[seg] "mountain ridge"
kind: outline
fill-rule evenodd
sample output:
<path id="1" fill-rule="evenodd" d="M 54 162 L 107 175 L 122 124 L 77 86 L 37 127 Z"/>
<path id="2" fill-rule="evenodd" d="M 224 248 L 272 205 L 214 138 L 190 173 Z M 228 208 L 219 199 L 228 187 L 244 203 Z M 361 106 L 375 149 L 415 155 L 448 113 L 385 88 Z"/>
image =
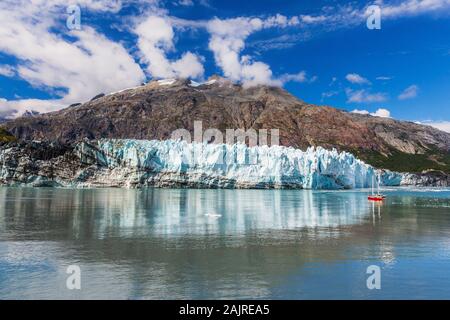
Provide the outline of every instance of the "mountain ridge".
<path id="1" fill-rule="evenodd" d="M 437 170 L 450 173 L 450 134 L 431 127 L 409 122 L 352 113 L 328 106 L 318 106 L 304 102 L 280 87 L 261 86 L 246 88 L 221 78 L 216 77 L 203 84 L 197 83 L 185 79 L 152 81 L 144 85 L 105 95 L 100 94 L 90 101 L 50 113 L 18 118 L 3 124 L 2 127 L 21 140 L 47 140 L 70 144 L 86 139 L 94 140 L 104 138 L 126 139 L 165 140 L 170 138 L 172 132 L 178 129 L 185 129 L 193 133 L 194 121 L 202 120 L 204 129 L 215 128 L 225 132 L 226 129 L 280 129 L 280 145 L 295 147 L 303 150 L 310 146 L 321 146 L 328 149 L 335 148 L 339 151 L 348 151 L 375 167 L 405 172 L 421 172 L 425 170 Z"/>

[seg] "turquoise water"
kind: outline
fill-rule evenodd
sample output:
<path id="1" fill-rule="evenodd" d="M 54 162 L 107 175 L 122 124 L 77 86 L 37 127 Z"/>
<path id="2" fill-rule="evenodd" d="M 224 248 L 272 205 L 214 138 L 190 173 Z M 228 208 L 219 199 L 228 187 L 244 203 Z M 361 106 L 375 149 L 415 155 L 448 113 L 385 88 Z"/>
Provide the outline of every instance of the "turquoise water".
<path id="1" fill-rule="evenodd" d="M 0 299 L 266 299 L 408 299 L 433 298 L 450 299 L 450 189 L 388 189 L 385 203 L 378 205 L 367 201 L 368 190 L 330 191 L 251 190 L 96 189 L 83 190 L 32 188 L 0 188 Z M 366 269 L 370 264 L 381 267 L 381 290 L 368 290 Z M 68 265 L 78 265 L 81 271 L 81 290 L 68 290 L 66 285 Z"/>

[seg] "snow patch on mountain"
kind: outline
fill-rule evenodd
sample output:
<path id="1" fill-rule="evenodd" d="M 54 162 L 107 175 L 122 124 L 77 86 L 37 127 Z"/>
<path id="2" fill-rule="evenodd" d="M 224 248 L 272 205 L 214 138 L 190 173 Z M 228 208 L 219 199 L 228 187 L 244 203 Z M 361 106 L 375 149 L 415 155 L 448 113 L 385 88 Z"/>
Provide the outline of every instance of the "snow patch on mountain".
<path id="1" fill-rule="evenodd" d="M 157 82 L 160 86 L 173 85 L 176 81 L 176 79 L 160 79 L 162 80 L 157 80 Z"/>
<path id="2" fill-rule="evenodd" d="M 194 87 L 198 87 L 204 85 L 211 85 L 217 82 L 217 80 L 216 79 L 212 79 L 214 80 L 210 80 L 205 82 L 198 82 L 191 80 L 190 81 L 189 86 Z"/>

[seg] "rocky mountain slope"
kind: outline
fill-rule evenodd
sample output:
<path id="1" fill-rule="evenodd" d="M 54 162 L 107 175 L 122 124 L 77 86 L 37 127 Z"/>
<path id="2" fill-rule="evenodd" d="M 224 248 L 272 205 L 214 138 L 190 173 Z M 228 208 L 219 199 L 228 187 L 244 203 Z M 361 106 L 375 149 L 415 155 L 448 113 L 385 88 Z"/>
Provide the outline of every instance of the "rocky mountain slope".
<path id="1" fill-rule="evenodd" d="M 385 118 L 350 113 L 332 107 L 311 105 L 300 100 L 281 88 L 261 86 L 250 88 L 244 88 L 220 78 L 215 78 L 203 84 L 197 84 L 188 80 L 166 81 L 154 81 L 142 86 L 107 95 L 99 95 L 89 102 L 73 105 L 60 111 L 28 117 L 22 117 L 3 124 L 4 128 L 20 140 L 46 140 L 72 144 L 85 138 L 94 140 L 104 138 L 133 139 L 168 139 L 174 130 L 183 128 L 193 132 L 194 121 L 203 120 L 203 129 L 216 128 L 224 132 L 228 129 L 280 129 L 280 145 L 290 146 L 304 150 L 310 146 L 321 146 L 328 149 L 335 148 L 339 151 L 348 151 L 375 167 L 383 168 L 404 172 L 420 172 L 431 169 L 450 173 L 450 134 L 427 126 Z"/>

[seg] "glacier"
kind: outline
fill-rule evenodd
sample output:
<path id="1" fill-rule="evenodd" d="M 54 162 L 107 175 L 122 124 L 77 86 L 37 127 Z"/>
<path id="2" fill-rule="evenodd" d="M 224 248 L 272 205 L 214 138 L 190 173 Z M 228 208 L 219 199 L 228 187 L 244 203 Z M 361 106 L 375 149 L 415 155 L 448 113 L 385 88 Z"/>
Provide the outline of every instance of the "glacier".
<path id="1" fill-rule="evenodd" d="M 102 139 L 95 141 L 85 140 L 70 147 L 53 143 L 36 141 L 0 146 L 0 185 L 21 186 L 76 187 L 121 187 L 134 188 L 150 186 L 159 187 L 226 188 L 284 188 L 307 189 L 346 189 L 371 187 L 373 181 L 379 181 L 381 186 L 418 185 L 439 185 L 440 181 L 435 181 L 426 176 L 376 169 L 360 160 L 350 153 L 327 150 L 321 147 L 311 147 L 304 151 L 290 147 L 276 146 L 264 146 L 248 147 L 244 144 L 223 144 L 189 143 L 179 140 L 131 140 Z"/>
<path id="2" fill-rule="evenodd" d="M 244 144 L 211 144 L 169 140 L 123 140 L 103 139 L 93 142 L 83 142 L 77 145 L 74 152 L 83 164 L 89 166 L 79 171 L 70 184 L 79 187 L 101 186 L 136 187 L 148 186 L 167 187 L 232 188 L 284 188 L 319 189 L 345 189 L 370 187 L 373 181 L 378 180 L 380 185 L 389 186 L 401 185 L 402 174 L 385 170 L 378 170 L 356 158 L 350 153 L 311 147 L 304 151 L 290 147 L 276 146 L 264 146 L 248 147 Z"/>

